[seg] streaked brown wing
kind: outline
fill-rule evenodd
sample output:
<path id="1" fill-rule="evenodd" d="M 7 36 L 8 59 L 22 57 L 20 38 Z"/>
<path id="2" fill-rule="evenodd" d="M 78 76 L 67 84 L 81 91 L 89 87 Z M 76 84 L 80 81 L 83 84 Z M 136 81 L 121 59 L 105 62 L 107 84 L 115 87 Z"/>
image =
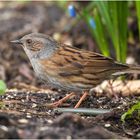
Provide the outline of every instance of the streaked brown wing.
<path id="1" fill-rule="evenodd" d="M 70 84 L 75 84 L 85 86 L 95 86 L 102 82 L 103 80 L 107 79 L 109 75 L 110 75 L 118 69 L 121 69 L 121 67 L 114 63 L 114 62 L 111 58 L 105 57 L 99 54 L 83 50 L 79 50 L 75 48 L 67 46 L 63 46 L 59 48 L 58 48 L 57 52 L 49 59 L 41 60 L 41 62 L 44 66 L 47 71 L 48 74 L 56 78 L 61 82 L 67 82 Z"/>

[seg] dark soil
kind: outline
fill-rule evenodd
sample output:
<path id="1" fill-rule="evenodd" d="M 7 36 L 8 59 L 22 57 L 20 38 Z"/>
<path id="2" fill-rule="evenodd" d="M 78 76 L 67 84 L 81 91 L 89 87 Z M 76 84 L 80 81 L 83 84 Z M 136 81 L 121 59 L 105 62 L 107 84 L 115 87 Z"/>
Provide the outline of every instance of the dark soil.
<path id="1" fill-rule="evenodd" d="M 114 138 L 139 138 L 140 125 L 139 121 L 136 117 L 136 114 L 123 125 L 120 119 L 121 115 L 140 98 L 137 96 L 121 97 L 121 95 L 117 101 L 114 97 L 107 97 L 104 95 L 99 96 L 92 94 L 85 99 L 81 106 L 82 108 L 111 109 L 110 113 L 101 114 L 96 116 L 70 113 L 60 113 L 51 108 L 48 107 L 48 104 L 58 100 L 65 96 L 67 92 L 45 86 L 36 78 L 28 59 L 22 48 L 10 45 L 11 40 L 17 39 L 26 34 L 33 32 L 40 32 L 54 36 L 59 35 L 62 42 L 70 42 L 77 47 L 99 52 L 86 26 L 82 20 L 73 25 L 73 19 L 68 18 L 68 17 L 64 11 L 54 4 L 43 2 L 37 2 L 17 3 L 13 2 L 9 3 L 5 2 L 0 2 L 3 7 L 0 10 L 0 78 L 6 81 L 8 88 L 5 94 L 0 97 L 0 138 L 6 139 L 7 138 L 20 138 L 24 139 L 29 138 L 47 138 L 54 139 L 61 138 L 65 139 L 80 138 L 90 139 L 97 138 L 95 139 L 107 138 L 105 139 Z M 81 96 L 79 95 L 72 98 L 65 103 L 61 107 L 73 108 Z M 131 47 L 130 45 L 129 53 L 131 54 Z M 133 49 L 133 53 L 139 55 Z"/>

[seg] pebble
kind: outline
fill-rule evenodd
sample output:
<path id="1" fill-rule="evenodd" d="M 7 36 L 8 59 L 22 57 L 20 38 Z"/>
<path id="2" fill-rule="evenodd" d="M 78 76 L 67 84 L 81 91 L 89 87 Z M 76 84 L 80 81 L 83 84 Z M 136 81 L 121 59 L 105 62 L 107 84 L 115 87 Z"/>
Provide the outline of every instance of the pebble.
<path id="1" fill-rule="evenodd" d="M 121 109 L 121 106 L 116 107 L 119 109 Z"/>
<path id="2" fill-rule="evenodd" d="M 51 113 L 52 111 L 53 110 L 48 110 L 48 113 Z"/>
<path id="3" fill-rule="evenodd" d="M 29 121 L 26 119 L 19 119 L 18 122 L 23 124 L 27 124 Z"/>
<path id="4" fill-rule="evenodd" d="M 104 125 L 106 127 L 110 127 L 112 125 L 108 123 Z"/>
<path id="5" fill-rule="evenodd" d="M 55 98 L 51 98 L 51 101 L 55 101 Z"/>
<path id="6" fill-rule="evenodd" d="M 136 136 L 137 139 L 140 139 L 140 134 L 139 132 Z"/>
<path id="7" fill-rule="evenodd" d="M 49 122 L 47 123 L 52 123 L 54 121 L 50 120 L 46 120 Z"/>
<path id="8" fill-rule="evenodd" d="M 29 113 L 27 113 L 26 117 L 28 118 L 32 118 L 31 114 Z"/>
<path id="9" fill-rule="evenodd" d="M 42 128 L 41 126 L 40 131 L 45 131 L 49 129 L 49 127 L 47 126 L 43 127 Z"/>
<path id="10" fill-rule="evenodd" d="M 68 135 L 66 139 L 69 140 L 73 139 L 72 138 L 72 137 Z"/>
<path id="11" fill-rule="evenodd" d="M 37 104 L 33 103 L 32 105 L 32 109 L 33 108 L 37 107 Z"/>
<path id="12" fill-rule="evenodd" d="M 7 131 L 8 131 L 8 127 L 4 126 L 5 125 L 0 125 L 0 130 Z"/>
<path id="13" fill-rule="evenodd" d="M 60 33 L 55 33 L 54 32 L 53 37 L 56 41 L 60 41 L 61 37 Z"/>

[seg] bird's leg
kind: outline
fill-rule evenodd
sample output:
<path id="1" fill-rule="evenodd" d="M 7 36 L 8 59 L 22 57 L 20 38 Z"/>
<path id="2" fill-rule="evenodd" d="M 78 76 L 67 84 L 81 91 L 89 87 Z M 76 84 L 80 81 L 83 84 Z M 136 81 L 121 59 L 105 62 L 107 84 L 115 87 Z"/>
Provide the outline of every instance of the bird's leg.
<path id="1" fill-rule="evenodd" d="M 67 95 L 61 99 L 55 102 L 50 104 L 49 106 L 53 107 L 57 107 L 63 104 L 63 102 L 64 102 L 70 98 L 72 96 L 76 94 L 72 92 L 73 93 L 71 93 Z"/>
<path id="2" fill-rule="evenodd" d="M 75 106 L 74 108 L 78 108 L 81 104 L 83 100 L 87 97 L 88 93 L 89 92 L 85 91 L 82 96 L 78 102 Z"/>

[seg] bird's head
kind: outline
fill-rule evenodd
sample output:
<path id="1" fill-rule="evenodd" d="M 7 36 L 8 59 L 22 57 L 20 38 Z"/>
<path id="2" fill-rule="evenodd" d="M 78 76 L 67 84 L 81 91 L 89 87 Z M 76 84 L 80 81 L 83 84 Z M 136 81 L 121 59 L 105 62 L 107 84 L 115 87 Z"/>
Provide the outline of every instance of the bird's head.
<path id="1" fill-rule="evenodd" d="M 26 53 L 29 58 L 34 58 L 41 59 L 46 58 L 52 55 L 57 48 L 57 46 L 58 46 L 56 41 L 52 38 L 46 35 L 38 33 L 32 33 L 27 35 L 26 35 L 21 38 L 22 39 L 11 41 L 11 42 L 20 46 L 22 46 Z"/>

